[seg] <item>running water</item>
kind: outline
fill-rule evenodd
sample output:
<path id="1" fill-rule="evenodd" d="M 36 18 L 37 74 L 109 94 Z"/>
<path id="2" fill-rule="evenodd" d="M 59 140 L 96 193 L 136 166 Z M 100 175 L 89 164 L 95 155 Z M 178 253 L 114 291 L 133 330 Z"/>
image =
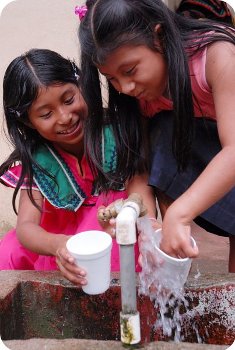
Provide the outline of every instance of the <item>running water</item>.
<path id="1" fill-rule="evenodd" d="M 142 254 L 142 270 L 139 275 L 140 281 L 139 294 L 145 295 L 150 297 L 150 300 L 154 302 L 154 305 L 158 313 L 155 325 L 155 329 L 162 329 L 163 335 L 172 339 L 176 342 L 184 341 L 181 335 L 182 313 L 187 312 L 188 303 L 184 296 L 184 280 L 181 284 L 177 277 L 173 265 L 172 273 L 172 277 L 170 281 L 164 280 L 164 267 L 161 260 L 157 256 L 155 235 L 150 220 L 146 217 L 138 218 L 137 224 L 138 230 L 141 234 L 140 250 Z"/>

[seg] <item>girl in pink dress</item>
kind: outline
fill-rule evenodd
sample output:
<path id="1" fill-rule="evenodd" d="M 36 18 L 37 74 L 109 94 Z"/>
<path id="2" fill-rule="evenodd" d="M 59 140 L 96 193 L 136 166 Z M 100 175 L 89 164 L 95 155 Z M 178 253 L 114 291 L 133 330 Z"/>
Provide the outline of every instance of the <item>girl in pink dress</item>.
<path id="1" fill-rule="evenodd" d="M 17 193 L 20 191 L 17 225 L 15 229 L 7 233 L 0 242 L 0 269 L 54 270 L 59 268 L 63 276 L 78 286 L 86 284 L 85 272 L 80 267 L 75 265 L 74 259 L 70 256 L 66 248 L 66 242 L 71 235 L 87 230 L 103 230 L 97 220 L 97 209 L 101 206 L 106 206 L 117 199 L 126 197 L 126 193 L 120 180 L 112 192 L 99 193 L 95 184 L 94 177 L 85 154 L 84 139 L 84 127 L 88 112 L 87 107 L 80 90 L 79 85 L 80 72 L 74 62 L 64 58 L 56 52 L 42 49 L 34 49 L 14 59 L 7 68 L 4 79 L 3 91 L 5 116 L 10 139 L 15 149 L 0 168 L 1 183 L 15 188 L 13 199 L 14 209 L 16 213 L 15 201 Z M 101 156 L 106 175 L 111 174 L 116 165 L 116 153 L 111 130 L 107 123 L 103 130 L 97 150 Z M 119 255 L 117 243 L 113 240 L 111 263 L 112 271 L 119 271 Z"/>

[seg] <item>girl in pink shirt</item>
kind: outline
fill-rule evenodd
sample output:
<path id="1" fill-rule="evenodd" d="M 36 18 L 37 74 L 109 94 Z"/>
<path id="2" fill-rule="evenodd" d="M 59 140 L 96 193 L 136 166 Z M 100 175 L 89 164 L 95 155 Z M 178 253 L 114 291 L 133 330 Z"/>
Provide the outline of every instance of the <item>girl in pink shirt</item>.
<path id="1" fill-rule="evenodd" d="M 81 21 L 79 32 L 81 48 L 81 61 L 86 86 L 84 91 L 88 105 L 91 110 L 90 118 L 93 122 L 93 127 L 88 130 L 87 140 L 98 137 L 103 116 L 99 114 L 100 120 L 91 116 L 97 116 L 96 108 L 101 102 L 99 73 L 106 77 L 108 84 L 108 105 L 117 144 L 119 162 L 116 177 L 125 161 L 126 169 L 123 177 L 130 178 L 138 171 L 137 186 L 140 175 L 150 171 L 149 183 L 156 193 L 163 216 L 162 228 L 163 232 L 162 249 L 170 255 L 184 257 L 196 257 L 199 249 L 190 245 L 191 224 L 194 220 L 211 232 L 228 236 L 230 241 L 229 271 L 235 272 L 235 118 L 235 39 L 234 30 L 225 24 L 189 19 L 170 11 L 162 0 L 88 0 L 87 11 Z M 150 166 L 146 165 L 146 157 L 142 152 L 150 147 L 150 152 L 146 152 L 150 159 Z M 152 118 L 143 120 L 142 115 Z M 97 158 L 93 156 L 93 161 L 97 164 Z M 131 189 L 135 188 L 134 178 Z"/>
<path id="2" fill-rule="evenodd" d="M 13 203 L 16 213 L 15 199 L 20 189 L 17 223 L 16 228 L 5 235 L 0 242 L 0 270 L 14 269 L 33 270 L 52 270 L 59 269 L 64 277 L 79 286 L 86 284 L 86 273 L 82 268 L 76 265 L 66 248 L 66 241 L 74 234 L 87 230 L 103 230 L 97 219 L 97 211 L 100 206 L 106 206 L 117 199 L 127 197 L 124 189 L 120 187 L 121 179 L 116 187 L 105 193 L 99 192 L 94 180 L 94 175 L 85 154 L 84 137 L 84 127 L 88 112 L 87 106 L 80 90 L 80 72 L 75 63 L 50 50 L 38 49 L 33 49 L 14 59 L 7 68 L 4 78 L 3 90 L 4 110 L 9 136 L 14 148 L 8 159 L 0 167 L 0 179 L 3 184 L 14 188 Z M 106 182 L 116 165 L 116 151 L 111 130 L 108 124 L 103 129 L 97 149 L 103 158 L 103 165 L 106 175 Z M 119 247 L 114 239 L 111 257 L 111 265 L 112 271 L 119 271 Z"/>

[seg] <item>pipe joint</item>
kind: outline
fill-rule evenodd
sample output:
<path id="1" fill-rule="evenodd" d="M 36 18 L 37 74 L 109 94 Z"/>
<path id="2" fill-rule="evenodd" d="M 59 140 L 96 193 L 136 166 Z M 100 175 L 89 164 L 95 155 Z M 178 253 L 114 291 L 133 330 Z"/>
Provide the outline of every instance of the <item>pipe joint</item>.
<path id="1" fill-rule="evenodd" d="M 139 206 L 134 203 L 135 204 L 134 206 L 130 205 L 125 205 L 122 209 L 118 215 L 116 219 L 116 240 L 118 244 L 123 245 L 127 245 L 134 244 L 136 241 L 136 221 L 138 216 L 138 212 L 136 206 Z"/>
<path id="2" fill-rule="evenodd" d="M 136 215 L 136 220 L 140 215 L 140 208 L 139 204 L 133 201 L 126 201 L 123 206 L 122 209 L 127 208 L 125 207 L 129 207 L 133 209 L 134 211 L 135 209 Z"/>
<path id="3" fill-rule="evenodd" d="M 120 321 L 121 335 L 121 339 L 122 343 L 130 345 L 140 343 L 141 339 L 140 328 L 140 316 L 138 311 L 134 314 L 126 314 L 120 313 Z"/>

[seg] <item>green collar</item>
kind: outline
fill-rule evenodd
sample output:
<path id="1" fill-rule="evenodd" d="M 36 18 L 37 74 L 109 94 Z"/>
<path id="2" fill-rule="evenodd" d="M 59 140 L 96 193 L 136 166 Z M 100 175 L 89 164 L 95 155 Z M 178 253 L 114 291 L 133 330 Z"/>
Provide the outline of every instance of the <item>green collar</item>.
<path id="1" fill-rule="evenodd" d="M 37 151 L 34 155 L 34 160 L 40 166 L 33 165 L 34 176 L 34 180 L 44 197 L 55 207 L 75 211 L 80 207 L 86 198 L 86 196 L 84 192 L 78 184 L 73 174 L 64 160 L 57 151 L 53 148 L 46 145 L 42 145 Z"/>
<path id="2" fill-rule="evenodd" d="M 64 209 L 73 211 L 77 211 L 87 197 L 84 191 L 77 182 L 72 172 L 66 162 L 56 150 L 56 149 L 45 144 L 41 146 L 34 154 L 34 159 L 38 166 L 34 165 L 33 164 L 34 180 L 42 194 L 53 206 Z M 109 126 L 105 126 L 102 135 L 102 155 L 104 171 L 107 172 L 113 172 L 116 167 L 116 150 L 113 132 Z M 93 193 L 95 193 L 95 189 Z"/>

